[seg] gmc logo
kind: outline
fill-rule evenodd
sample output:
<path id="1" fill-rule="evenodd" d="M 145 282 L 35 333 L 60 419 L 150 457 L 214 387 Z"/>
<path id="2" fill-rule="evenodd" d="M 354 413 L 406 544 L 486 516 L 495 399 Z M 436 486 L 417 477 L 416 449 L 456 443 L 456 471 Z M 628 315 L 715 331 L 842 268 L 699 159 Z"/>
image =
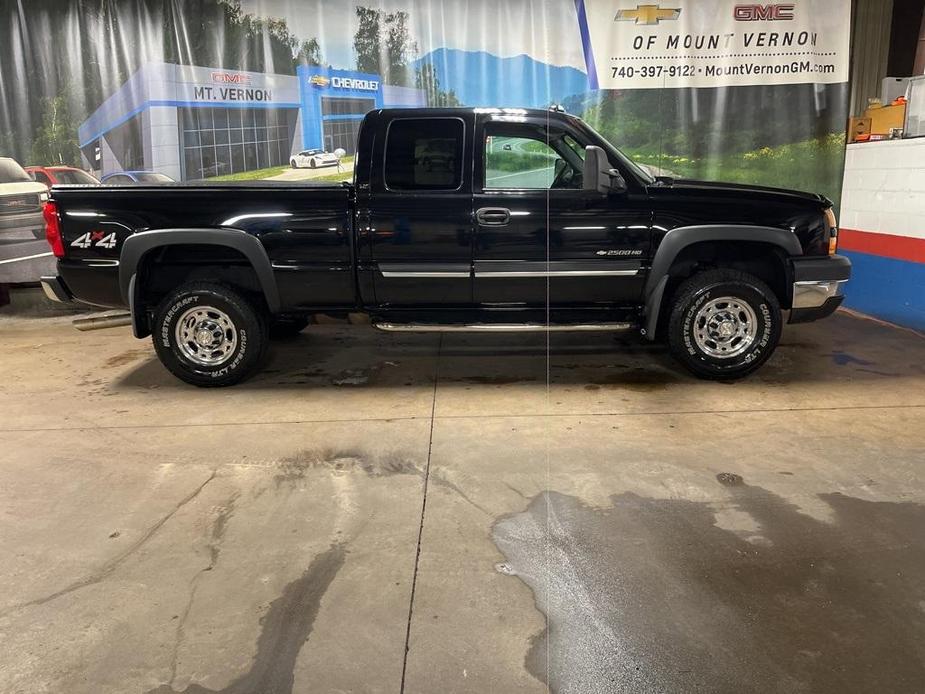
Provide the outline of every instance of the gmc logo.
<path id="1" fill-rule="evenodd" d="M 211 80 L 216 83 L 237 84 L 251 84 L 252 78 L 248 75 L 220 72 L 211 72 Z"/>
<path id="2" fill-rule="evenodd" d="M 737 21 L 762 21 L 793 20 L 795 4 L 771 4 L 767 5 L 753 4 L 747 5 L 736 5 L 734 8 L 734 19 Z"/>

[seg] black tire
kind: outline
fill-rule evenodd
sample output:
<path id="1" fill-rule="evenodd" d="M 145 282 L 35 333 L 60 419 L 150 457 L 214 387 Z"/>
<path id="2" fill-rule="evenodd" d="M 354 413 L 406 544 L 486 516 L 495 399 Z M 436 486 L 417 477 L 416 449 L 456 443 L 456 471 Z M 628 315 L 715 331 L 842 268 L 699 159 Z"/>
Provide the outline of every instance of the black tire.
<path id="1" fill-rule="evenodd" d="M 297 164 L 295 160 L 291 160 L 290 163 L 290 165 L 292 169 L 296 169 L 298 168 Z"/>
<path id="2" fill-rule="evenodd" d="M 315 159 L 311 159 L 310 162 L 310 167 L 311 169 L 315 169 L 316 167 L 316 161 Z"/>
<path id="3" fill-rule="evenodd" d="M 200 387 L 219 387 L 233 385 L 252 375 L 260 366 L 268 344 L 268 324 L 263 312 L 237 291 L 224 285 L 206 282 L 191 282 L 176 289 L 162 300 L 155 312 L 152 338 L 157 355 L 166 368 L 181 380 Z M 187 331 L 197 327 L 204 332 L 212 331 L 221 341 L 220 348 L 204 348 L 194 339 L 187 340 L 185 348 L 180 345 L 178 324 L 186 316 Z M 202 360 L 217 354 L 215 363 L 205 364 L 191 356 L 196 351 Z M 205 312 L 198 318 L 189 312 L 198 308 Z"/>
<path id="4" fill-rule="evenodd" d="M 744 377 L 758 369 L 772 354 L 780 340 L 782 323 L 779 301 L 771 289 L 757 277 L 740 271 L 729 269 L 716 269 L 694 275 L 679 286 L 673 297 L 667 333 L 670 351 L 684 366 L 698 377 L 716 380 L 730 380 Z M 731 338 L 721 335 L 720 330 L 737 330 Z M 723 298 L 732 298 L 732 302 L 722 302 Z M 747 328 L 754 324 L 754 334 Z"/>
<path id="5" fill-rule="evenodd" d="M 307 318 L 301 317 L 283 318 L 274 320 L 270 323 L 269 330 L 270 339 L 287 339 L 294 338 L 306 328 L 309 322 Z"/>

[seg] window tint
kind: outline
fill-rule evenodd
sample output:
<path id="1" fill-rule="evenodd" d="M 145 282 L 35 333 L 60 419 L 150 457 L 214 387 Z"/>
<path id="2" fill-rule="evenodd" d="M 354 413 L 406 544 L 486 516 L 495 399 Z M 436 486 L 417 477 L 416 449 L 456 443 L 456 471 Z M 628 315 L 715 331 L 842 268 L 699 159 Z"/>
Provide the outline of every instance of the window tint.
<path id="1" fill-rule="evenodd" d="M 140 173 L 136 175 L 138 182 L 153 183 L 166 183 L 173 182 L 173 179 L 163 174 L 157 173 Z M 214 161 L 209 163 L 214 167 Z"/>
<path id="2" fill-rule="evenodd" d="M 42 183 L 46 185 L 52 185 L 52 184 L 48 176 L 43 172 L 38 170 L 33 172 L 34 177 L 37 182 Z"/>
<path id="3" fill-rule="evenodd" d="M 393 121 L 389 128 L 386 146 L 385 169 L 386 186 L 394 190 L 455 190 L 460 187 L 462 179 L 462 159 L 464 127 L 462 122 L 454 119 L 409 119 Z"/>
<path id="4" fill-rule="evenodd" d="M 129 176 L 120 174 L 119 175 L 115 175 L 109 178 L 104 182 L 114 184 L 131 183 L 135 182 Z"/>
<path id="5" fill-rule="evenodd" d="M 75 169 L 73 170 L 60 170 L 56 172 L 56 176 L 58 183 L 67 184 L 98 184 L 97 179 L 84 171 Z"/>
<path id="6" fill-rule="evenodd" d="M 486 128 L 484 147 L 484 189 L 581 189 L 584 152 L 579 143 L 568 134 L 551 133 L 548 137 L 544 129 L 529 125 L 489 124 Z"/>

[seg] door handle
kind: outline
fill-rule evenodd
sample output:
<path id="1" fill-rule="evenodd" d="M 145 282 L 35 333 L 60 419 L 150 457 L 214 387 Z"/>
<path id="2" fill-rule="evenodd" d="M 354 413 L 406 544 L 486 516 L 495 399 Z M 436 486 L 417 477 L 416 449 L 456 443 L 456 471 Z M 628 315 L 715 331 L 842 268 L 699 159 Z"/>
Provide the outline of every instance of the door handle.
<path id="1" fill-rule="evenodd" d="M 484 226 L 503 226 L 509 224 L 511 217 L 511 211 L 506 208 L 483 207 L 476 211 L 476 218 L 479 223 Z"/>

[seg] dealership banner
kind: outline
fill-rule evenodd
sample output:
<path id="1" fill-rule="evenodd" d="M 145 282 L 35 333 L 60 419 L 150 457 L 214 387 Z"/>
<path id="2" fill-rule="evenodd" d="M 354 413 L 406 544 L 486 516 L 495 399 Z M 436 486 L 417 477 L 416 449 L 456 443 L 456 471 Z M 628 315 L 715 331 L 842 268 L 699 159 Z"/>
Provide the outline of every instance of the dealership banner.
<path id="1" fill-rule="evenodd" d="M 58 183 L 117 184 L 158 181 L 350 180 L 360 122 L 369 110 L 393 107 L 479 107 L 562 108 L 582 118 L 638 163 L 656 174 L 797 188 L 821 192 L 837 201 L 841 187 L 847 102 L 850 0 L 796 0 L 790 3 L 744 3 L 733 0 L 466 0 L 34 0 L 0 2 L 0 283 L 30 282 L 55 271 L 55 261 L 44 239 L 41 209 L 50 187 Z"/>
<path id="2" fill-rule="evenodd" d="M 792 84 L 805 82 L 826 83 L 847 82 L 849 66 L 850 8 L 840 0 L 802 0 L 797 3 L 743 3 L 727 0 L 668 0 L 661 4 L 641 4 L 595 0 L 576 0 L 589 79 L 592 87 L 607 89 L 640 89 Z"/>

